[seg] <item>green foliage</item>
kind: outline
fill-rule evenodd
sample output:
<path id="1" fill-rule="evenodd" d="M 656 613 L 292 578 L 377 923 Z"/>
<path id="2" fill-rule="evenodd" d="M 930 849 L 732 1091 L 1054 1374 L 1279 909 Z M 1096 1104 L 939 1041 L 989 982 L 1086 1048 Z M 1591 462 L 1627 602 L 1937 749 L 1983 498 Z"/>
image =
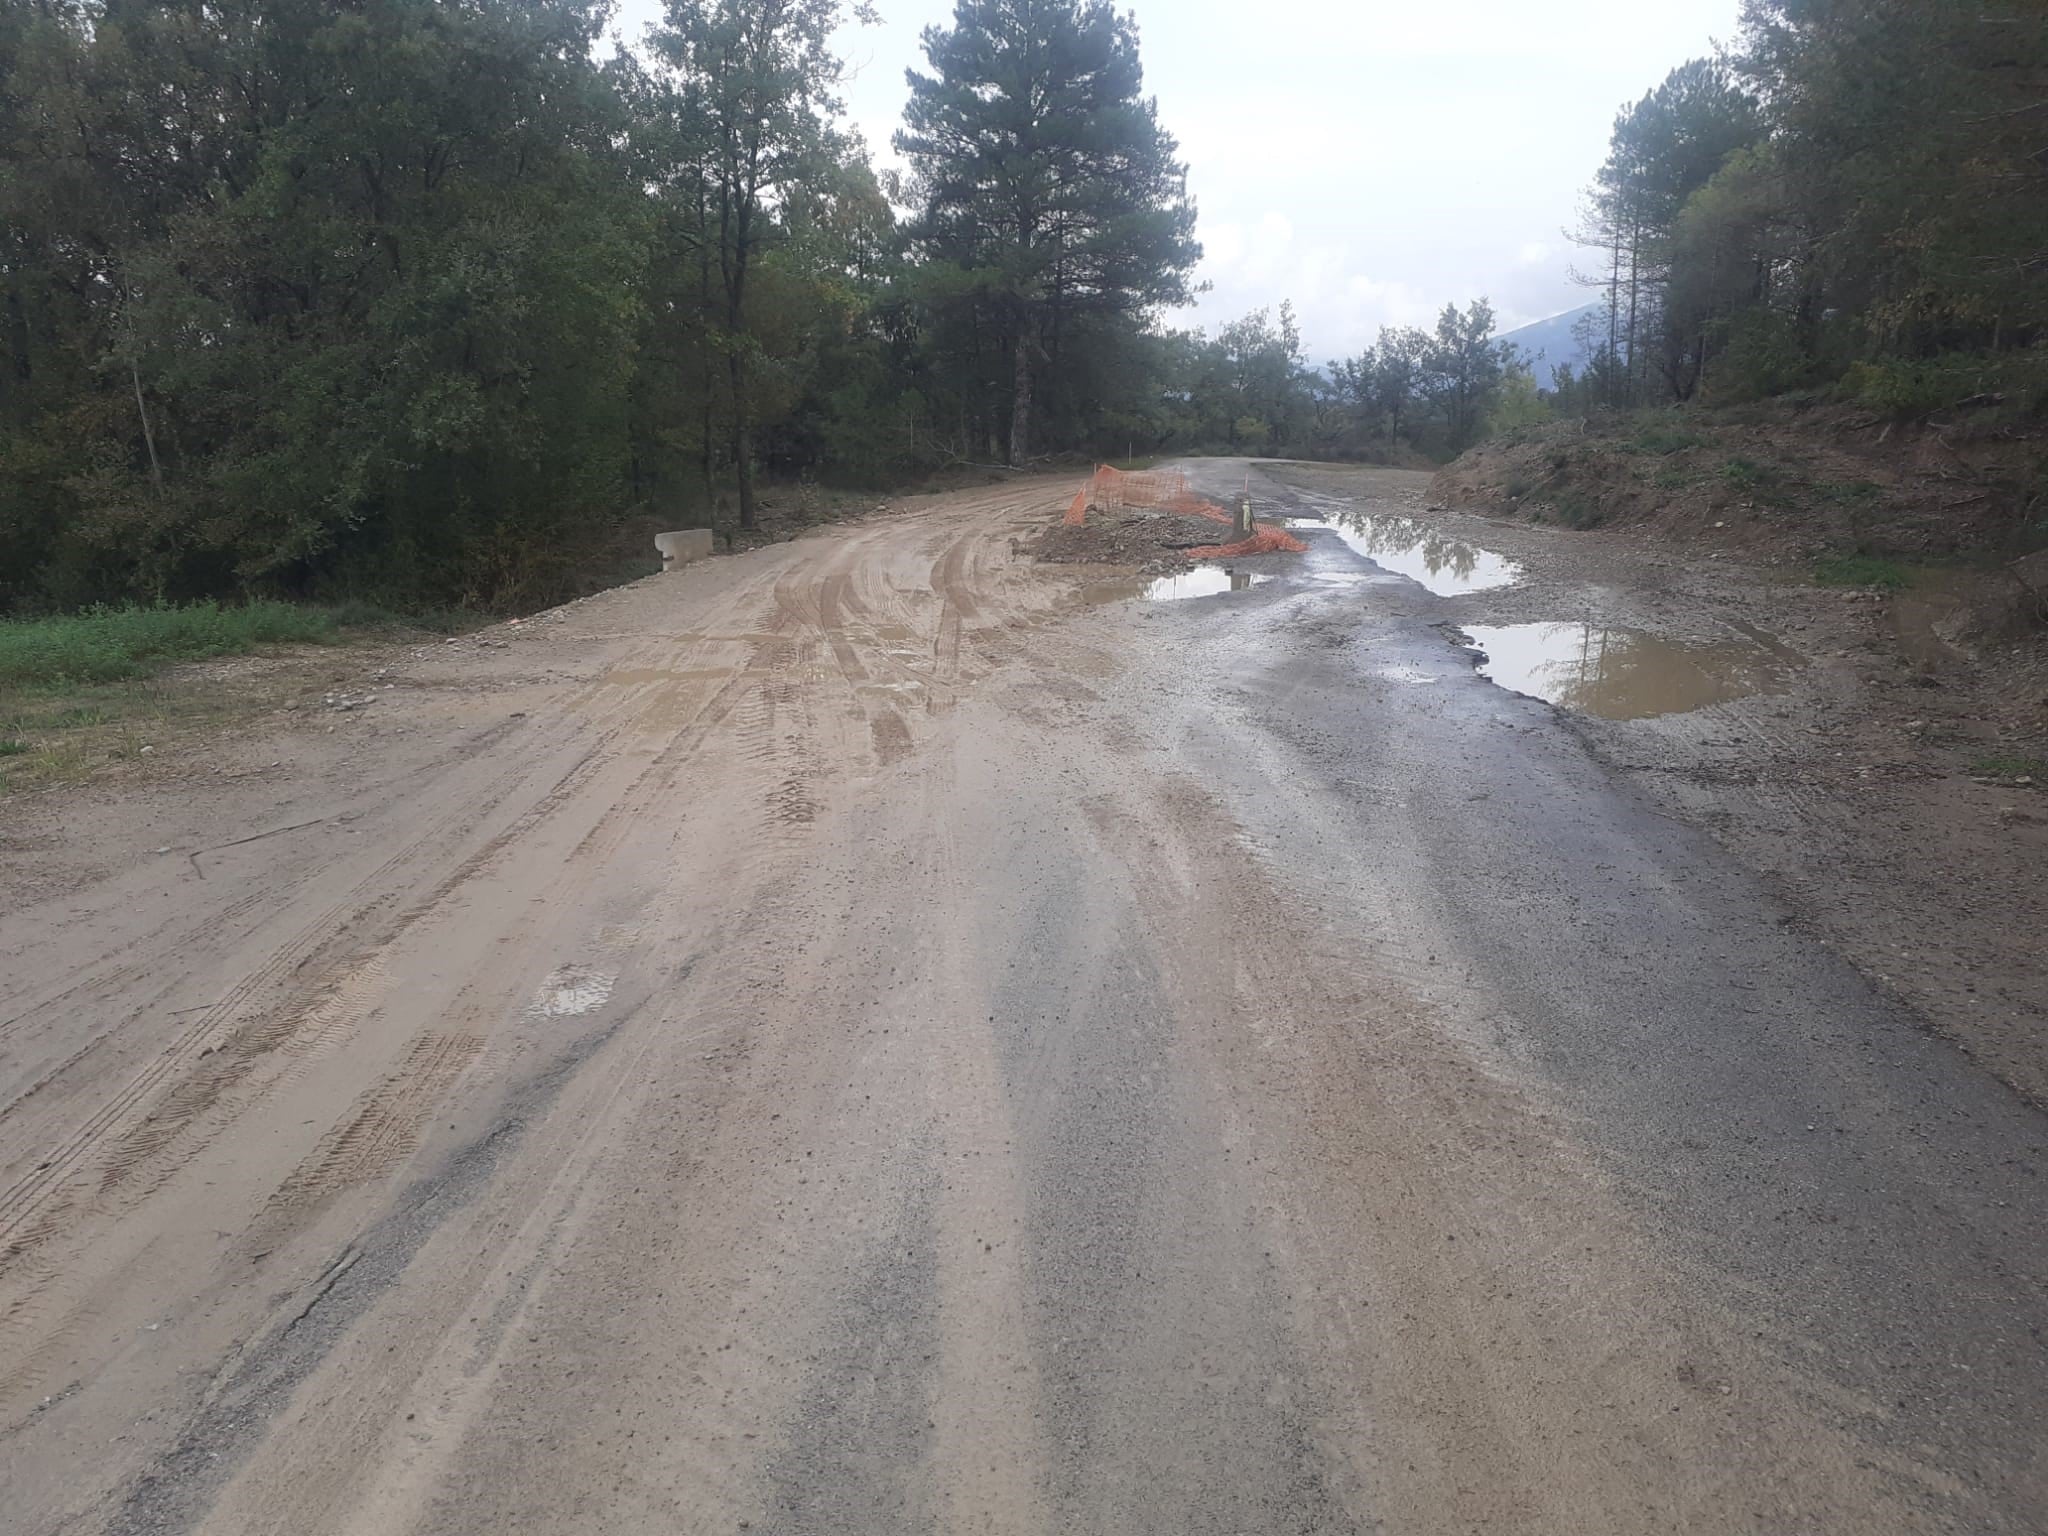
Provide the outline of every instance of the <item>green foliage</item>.
<path id="1" fill-rule="evenodd" d="M 1819 584 L 1831 586 L 1873 588 L 1894 592 L 1904 590 L 1912 584 L 1912 577 L 1907 568 L 1893 560 L 1866 554 L 1841 554 L 1826 557 L 1815 563 L 1814 578 Z"/>
<path id="2" fill-rule="evenodd" d="M 28 620 L 0 620 L 0 686 L 28 687 L 101 682 L 142 675 L 166 663 L 248 652 L 260 646 L 285 643 L 331 644 L 340 637 L 335 617 L 327 611 L 278 601 L 260 601 L 230 608 L 210 602 L 174 607 L 95 608 L 83 614 Z"/>
<path id="3" fill-rule="evenodd" d="M 1600 526 L 1605 519 L 1605 513 L 1595 501 L 1574 491 L 1563 491 L 1551 497 L 1551 505 L 1561 525 L 1576 530 L 1587 530 Z"/>
<path id="4" fill-rule="evenodd" d="M 21 448 L 0 539 L 18 558 L 0 603 L 68 605 L 111 595 L 170 600 L 223 591 L 298 592 L 347 581 L 513 602 L 544 587 L 546 562 L 617 498 L 643 227 L 636 191 L 611 143 L 625 122 L 589 60 L 602 12 L 592 3 L 442 5 L 406 0 L 369 8 L 166 0 L 120 8 L 96 25 L 81 8 L 44 7 L 0 85 L 0 99 L 21 105 L 21 132 L 0 136 L 0 222 L 12 235 L 7 301 L 22 319 L 7 336 L 0 416 Z"/>
<path id="5" fill-rule="evenodd" d="M 2032 778 L 2039 784 L 2048 782 L 2048 761 L 2038 758 L 2019 754 L 2001 753 L 1976 758 L 1970 765 L 1971 774 L 1979 777 L 2009 780 Z"/>
<path id="6" fill-rule="evenodd" d="M 1741 41 L 1721 62 L 1689 62 L 1616 120 L 1610 157 L 1597 176 L 1581 241 L 1599 251 L 1597 277 L 1608 301 L 1588 341 L 1589 365 L 1560 386 L 1571 409 L 1701 396 L 1724 406 L 1829 386 L 1882 415 L 1901 420 L 1964 406 L 2035 420 L 2048 396 L 2035 382 L 2048 324 L 2048 158 L 2041 154 L 2042 101 L 2048 97 L 2048 33 L 2035 0 L 1745 0 Z"/>
<path id="7" fill-rule="evenodd" d="M 1632 438 L 1623 445 L 1623 452 L 1648 456 L 1667 456 L 1705 445 L 1708 439 L 1695 431 L 1670 421 L 1654 421 L 1641 426 Z"/>
<path id="8" fill-rule="evenodd" d="M 1915 357 L 1946 351 L 1999 351 L 2035 336 L 2048 312 L 2048 269 L 2036 258 L 2048 245 L 2048 166 L 2039 155 L 2043 87 L 2048 84 L 2048 35 L 2035 0 L 1751 0 L 1745 10 L 1744 69 L 1774 104 L 1773 125 L 1789 203 L 1814 238 L 1800 263 L 1799 287 L 1834 310 L 1833 325 L 1869 355 Z"/>
<path id="9" fill-rule="evenodd" d="M 1485 429 L 1488 434 L 1518 433 L 1553 419 L 1550 404 L 1541 397 L 1533 372 L 1527 367 L 1517 364 L 1506 371 L 1496 395 L 1485 414 Z"/>
<path id="10" fill-rule="evenodd" d="M 1188 301 L 1188 275 L 1201 254 L 1176 141 L 1159 123 L 1155 102 L 1144 96 L 1136 24 L 1104 0 L 959 0 L 951 27 L 929 27 L 922 36 L 930 73 L 910 72 L 911 98 L 895 145 L 913 169 L 919 214 L 912 236 L 921 254 L 944 274 L 947 293 L 939 313 L 969 397 L 1013 464 L 1024 463 L 1045 408 L 1070 410 L 1113 363 L 1114 338 L 1137 331 L 1156 308 Z"/>
<path id="11" fill-rule="evenodd" d="M 2022 420 L 2037 416 L 2048 402 L 2048 347 L 1992 358 L 1977 354 L 1945 353 L 1923 358 L 1882 358 L 1853 363 L 1841 380 L 1840 391 L 1848 398 L 1870 410 L 1895 419 L 1914 419 L 1976 403 L 2001 406 L 2007 416 Z"/>
<path id="12" fill-rule="evenodd" d="M 1743 307 L 1705 323 L 1702 342 L 1710 351 L 1704 395 L 1712 403 L 1723 406 L 1757 401 L 1810 384 L 1822 369 L 1800 317 L 1763 304 Z"/>
<path id="13" fill-rule="evenodd" d="M 1488 430 L 1522 431 L 1550 417 L 1552 407 L 1537 394 L 1530 371 L 1514 346 L 1494 340 L 1495 314 L 1483 297 L 1464 309 L 1447 304 L 1431 333 L 1412 328 L 1382 328 L 1378 342 L 1357 357 L 1332 363 L 1327 379 L 1317 378 L 1327 393 L 1332 436 L 1337 443 L 1383 443 L 1389 450 L 1407 443 L 1448 459 L 1462 452 Z"/>
<path id="14" fill-rule="evenodd" d="M 1721 477 L 1731 488 L 1741 492 L 1752 492 L 1774 477 L 1774 471 L 1768 467 L 1743 456 L 1733 456 L 1721 466 Z"/>
<path id="15" fill-rule="evenodd" d="M 1882 498 L 1884 488 L 1873 482 L 1861 480 L 1846 482 L 1818 482 L 1811 487 L 1813 494 L 1823 502 L 1853 508 L 1869 506 Z"/>

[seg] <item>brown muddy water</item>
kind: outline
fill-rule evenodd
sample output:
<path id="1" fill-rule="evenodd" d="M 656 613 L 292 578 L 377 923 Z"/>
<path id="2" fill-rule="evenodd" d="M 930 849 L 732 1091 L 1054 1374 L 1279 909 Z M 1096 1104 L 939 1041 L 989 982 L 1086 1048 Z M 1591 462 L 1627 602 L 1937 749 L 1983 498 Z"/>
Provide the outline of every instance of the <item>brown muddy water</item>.
<path id="1" fill-rule="evenodd" d="M 1581 622 L 1462 626 L 1479 657 L 1479 674 L 1510 690 L 1600 718 L 1626 720 L 1681 713 L 1781 688 L 1800 661 L 1796 654 L 1760 631 L 1726 642 L 1684 644 L 1637 631 Z"/>

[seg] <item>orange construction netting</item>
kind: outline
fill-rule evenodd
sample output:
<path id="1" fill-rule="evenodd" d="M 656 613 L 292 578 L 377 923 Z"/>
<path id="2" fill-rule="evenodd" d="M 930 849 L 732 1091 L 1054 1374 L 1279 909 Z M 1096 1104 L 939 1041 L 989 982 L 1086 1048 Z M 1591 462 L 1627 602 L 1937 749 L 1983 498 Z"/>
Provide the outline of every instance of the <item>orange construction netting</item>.
<path id="1" fill-rule="evenodd" d="M 1196 516 L 1233 527 L 1236 521 L 1229 513 L 1197 496 L 1189 486 L 1185 475 L 1177 471 L 1124 472 L 1103 465 L 1077 493 L 1064 519 L 1069 526 L 1083 526 L 1090 509 L 1130 510 L 1136 508 L 1157 508 L 1178 514 Z M 1206 546 L 1188 551 L 1191 559 L 1225 558 L 1277 552 L 1302 553 L 1307 546 L 1280 528 L 1255 523 L 1250 537 L 1236 543 Z"/>

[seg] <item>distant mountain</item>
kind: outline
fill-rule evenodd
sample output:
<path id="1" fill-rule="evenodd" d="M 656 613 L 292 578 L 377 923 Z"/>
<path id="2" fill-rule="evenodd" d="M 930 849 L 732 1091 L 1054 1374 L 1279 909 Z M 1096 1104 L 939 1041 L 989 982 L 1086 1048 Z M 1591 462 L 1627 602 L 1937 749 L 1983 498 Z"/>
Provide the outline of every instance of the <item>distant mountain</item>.
<path id="1" fill-rule="evenodd" d="M 1604 306 L 1597 302 L 1499 335 L 1496 339 L 1514 344 L 1533 361 L 1532 365 L 1539 387 L 1545 389 L 1553 388 L 1555 368 L 1568 364 L 1576 371 L 1582 370 L 1587 355 L 1573 335 L 1573 328 L 1583 317 L 1603 312 Z"/>

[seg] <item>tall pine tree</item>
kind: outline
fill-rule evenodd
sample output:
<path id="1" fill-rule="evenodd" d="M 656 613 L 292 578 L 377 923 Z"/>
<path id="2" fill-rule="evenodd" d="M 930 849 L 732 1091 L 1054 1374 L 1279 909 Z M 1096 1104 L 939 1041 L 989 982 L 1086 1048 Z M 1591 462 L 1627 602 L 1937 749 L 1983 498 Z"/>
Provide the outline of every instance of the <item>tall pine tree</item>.
<path id="1" fill-rule="evenodd" d="M 954 302 L 986 309 L 1007 350 L 1010 393 L 1008 457 L 1019 465 L 1029 456 L 1039 371 L 1057 360 L 1064 329 L 1110 316 L 1136 327 L 1151 310 L 1188 300 L 1187 276 L 1201 254 L 1176 141 L 1159 123 L 1154 101 L 1144 97 L 1136 27 L 1103 0 L 959 0 L 952 27 L 930 27 L 922 38 L 931 73 L 908 72 L 912 94 L 896 144 L 915 172 L 922 215 L 914 231 L 921 253 L 959 273 Z"/>

